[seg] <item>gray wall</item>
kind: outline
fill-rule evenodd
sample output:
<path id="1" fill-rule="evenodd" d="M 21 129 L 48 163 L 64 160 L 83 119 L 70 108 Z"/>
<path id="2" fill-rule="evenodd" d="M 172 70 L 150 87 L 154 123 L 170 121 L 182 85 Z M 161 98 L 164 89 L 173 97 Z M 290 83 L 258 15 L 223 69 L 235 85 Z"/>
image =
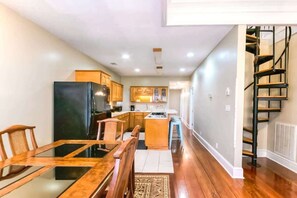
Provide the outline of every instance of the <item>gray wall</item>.
<path id="1" fill-rule="evenodd" d="M 192 86 L 194 94 L 194 100 L 193 104 L 194 112 L 194 130 L 209 144 L 214 148 L 233 166 L 241 167 L 242 132 L 243 110 L 243 97 L 244 75 L 244 65 L 245 55 L 244 51 L 245 39 L 245 26 L 235 26 L 209 55 L 192 75 Z M 230 89 L 230 93 L 229 97 L 225 92 L 228 87 Z M 225 111 L 226 105 L 230 105 L 230 111 Z"/>

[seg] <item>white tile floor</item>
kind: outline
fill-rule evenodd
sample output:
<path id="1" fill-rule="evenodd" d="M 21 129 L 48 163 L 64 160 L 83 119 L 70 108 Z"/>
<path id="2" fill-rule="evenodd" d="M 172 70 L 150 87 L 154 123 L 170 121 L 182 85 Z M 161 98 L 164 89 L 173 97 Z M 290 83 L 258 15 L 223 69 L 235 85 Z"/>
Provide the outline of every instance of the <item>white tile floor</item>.
<path id="1" fill-rule="evenodd" d="M 174 173 L 172 156 L 171 154 L 171 150 L 136 150 L 135 157 L 135 172 L 140 173 Z M 124 140 L 130 137 L 131 133 L 125 133 L 123 138 Z M 140 133 L 140 137 L 139 138 L 140 140 L 144 140 L 144 133 Z"/>
<path id="2" fill-rule="evenodd" d="M 171 152 L 170 150 L 136 150 L 135 157 L 135 172 L 140 173 L 174 173 L 172 157 Z"/>

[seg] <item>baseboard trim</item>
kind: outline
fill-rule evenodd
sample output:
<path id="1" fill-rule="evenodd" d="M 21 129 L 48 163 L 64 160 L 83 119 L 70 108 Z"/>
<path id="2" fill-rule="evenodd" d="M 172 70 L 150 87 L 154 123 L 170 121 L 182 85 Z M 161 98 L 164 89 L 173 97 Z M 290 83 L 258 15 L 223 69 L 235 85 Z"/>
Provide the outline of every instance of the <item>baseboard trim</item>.
<path id="1" fill-rule="evenodd" d="M 257 149 L 257 157 L 267 157 L 267 150 L 265 149 Z"/>
<path id="2" fill-rule="evenodd" d="M 287 159 L 271 151 L 267 150 L 266 153 L 267 151 L 267 158 L 268 158 L 273 161 L 279 164 L 296 173 L 297 173 L 297 163 L 293 161 Z"/>
<path id="3" fill-rule="evenodd" d="M 181 119 L 182 123 L 188 128 L 186 129 L 190 129 L 190 127 L 189 123 L 185 122 L 185 120 L 183 119 Z"/>
<path id="4" fill-rule="evenodd" d="M 205 140 L 194 130 L 192 130 L 194 136 L 208 151 L 219 163 L 226 171 L 232 178 L 241 179 L 243 179 L 243 171 L 242 167 L 235 167 L 229 162 L 214 148 Z"/>

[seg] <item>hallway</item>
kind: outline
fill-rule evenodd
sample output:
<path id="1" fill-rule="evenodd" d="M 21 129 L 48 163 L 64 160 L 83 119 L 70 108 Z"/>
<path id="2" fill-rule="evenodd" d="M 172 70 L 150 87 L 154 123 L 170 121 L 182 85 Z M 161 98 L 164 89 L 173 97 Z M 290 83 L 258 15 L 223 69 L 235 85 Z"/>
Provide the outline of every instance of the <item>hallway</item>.
<path id="1" fill-rule="evenodd" d="M 258 162 L 261 164 L 261 167 L 256 169 L 247 165 L 249 158 L 244 157 L 243 161 L 244 175 L 245 179 L 232 179 L 228 174 L 212 156 L 198 141 L 185 126 L 184 129 L 184 149 L 179 149 L 179 142 L 174 142 L 173 145 L 172 152 L 175 174 L 171 176 L 171 197 L 183 198 L 190 197 L 238 197 L 297 197 L 297 174 L 282 167 L 267 158 L 259 158 Z"/>

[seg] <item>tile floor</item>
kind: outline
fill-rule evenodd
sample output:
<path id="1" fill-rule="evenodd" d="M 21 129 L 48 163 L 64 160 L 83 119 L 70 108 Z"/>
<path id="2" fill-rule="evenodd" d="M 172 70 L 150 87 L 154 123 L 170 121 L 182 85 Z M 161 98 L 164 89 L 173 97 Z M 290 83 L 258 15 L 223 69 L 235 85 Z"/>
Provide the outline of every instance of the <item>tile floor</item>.
<path id="1" fill-rule="evenodd" d="M 140 173 L 174 173 L 172 156 L 171 154 L 171 150 L 136 150 L 135 157 L 135 172 Z M 124 135 L 123 139 L 125 140 L 125 139 L 129 138 L 131 133 L 127 132 Z M 140 140 L 144 140 L 144 133 L 140 133 L 140 137 L 139 138 Z"/>

